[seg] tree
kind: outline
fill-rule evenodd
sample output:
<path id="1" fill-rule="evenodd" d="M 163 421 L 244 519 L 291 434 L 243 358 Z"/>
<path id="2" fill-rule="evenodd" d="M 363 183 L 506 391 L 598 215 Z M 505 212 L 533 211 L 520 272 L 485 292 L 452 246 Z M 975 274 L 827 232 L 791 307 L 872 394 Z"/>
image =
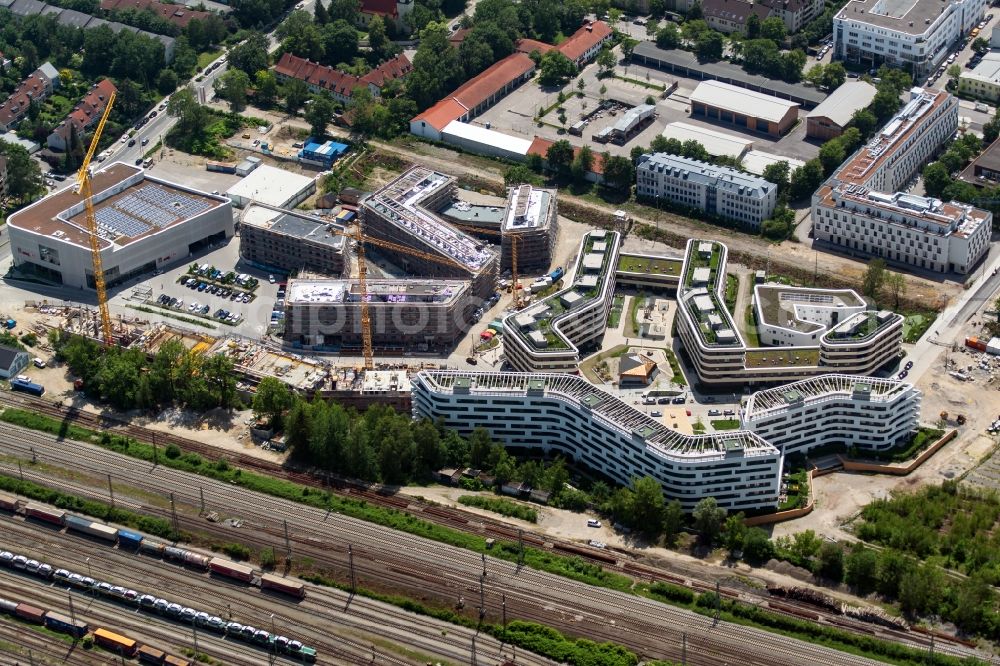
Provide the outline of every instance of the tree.
<path id="1" fill-rule="evenodd" d="M 726 510 L 718 506 L 714 497 L 706 497 L 699 501 L 692 512 L 694 527 L 700 534 L 705 543 L 710 546 L 716 539 L 721 531 L 726 515 Z"/>
<path id="2" fill-rule="evenodd" d="M 453 90 L 463 73 L 456 51 L 448 41 L 448 33 L 446 24 L 431 22 L 420 33 L 420 44 L 413 59 L 413 70 L 407 80 L 407 88 L 409 95 L 421 109 L 426 108 L 443 97 L 446 92 Z"/>
<path id="3" fill-rule="evenodd" d="M 729 550 L 731 555 L 735 551 L 741 550 L 748 529 L 744 522 L 745 518 L 744 513 L 740 512 L 728 516 L 725 521 L 723 531 L 724 546 Z"/>
<path id="4" fill-rule="evenodd" d="M 666 22 L 657 33 L 655 38 L 656 44 L 659 48 L 668 49 L 674 49 L 680 46 L 681 40 L 681 35 L 675 24 L 671 22 Z"/>
<path id="5" fill-rule="evenodd" d="M 239 69 L 228 69 L 225 73 L 214 81 L 213 87 L 217 95 L 228 102 L 231 111 L 238 113 L 245 109 L 247 102 L 247 91 L 250 86 L 250 78 L 247 73 Z"/>
<path id="6" fill-rule="evenodd" d="M 761 20 L 758 15 L 753 13 L 747 18 L 745 29 L 746 38 L 752 40 L 756 39 L 760 37 L 761 25 Z"/>
<path id="7" fill-rule="evenodd" d="M 831 90 L 836 89 L 846 81 L 847 73 L 842 63 L 838 62 L 833 62 L 824 67 L 824 76 L 823 80 L 824 86 Z"/>
<path id="8" fill-rule="evenodd" d="M 571 164 L 571 173 L 575 181 L 579 182 L 583 182 L 588 174 L 592 169 L 594 158 L 593 152 L 590 147 L 585 145 L 578 151 Z"/>
<path id="9" fill-rule="evenodd" d="M 20 204 L 26 203 L 44 192 L 43 178 L 37 162 L 31 158 L 26 149 L 19 145 L 0 140 L 0 152 L 7 160 L 7 193 L 12 200 Z"/>
<path id="10" fill-rule="evenodd" d="M 253 76 L 257 72 L 268 67 L 268 38 L 260 32 L 250 32 L 241 43 L 234 46 L 229 50 L 228 60 L 230 67 L 241 70 L 249 76 Z"/>
<path id="11" fill-rule="evenodd" d="M 277 79 L 273 72 L 269 70 L 261 70 L 256 73 L 255 78 L 255 102 L 261 106 L 268 107 L 272 105 L 277 97 L 279 88 Z"/>
<path id="12" fill-rule="evenodd" d="M 176 72 L 171 69 L 164 69 L 160 74 L 157 80 L 157 91 L 162 95 L 168 95 L 176 90 L 178 83 L 178 78 Z"/>
<path id="13" fill-rule="evenodd" d="M 519 164 L 509 167 L 504 173 L 504 183 L 506 188 L 514 187 L 523 184 L 540 184 L 540 178 L 528 166 Z"/>
<path id="14" fill-rule="evenodd" d="M 598 65 L 601 74 L 602 73 L 609 72 L 614 69 L 616 63 L 616 59 L 610 48 L 603 48 L 598 55 L 596 61 Z"/>
<path id="15" fill-rule="evenodd" d="M 683 509 L 679 501 L 675 499 L 665 505 L 663 510 L 662 531 L 665 542 L 668 546 L 674 544 L 678 535 L 683 527 L 684 521 L 684 514 Z"/>
<path id="16" fill-rule="evenodd" d="M 722 58 L 724 43 L 723 37 L 720 33 L 713 31 L 709 31 L 703 33 L 698 36 L 695 42 L 695 52 L 700 60 L 718 60 Z"/>
<path id="17" fill-rule="evenodd" d="M 701 4 L 698 0 L 694 0 L 696 1 L 691 3 L 686 14 L 687 21 L 692 21 L 701 20 L 703 17 L 703 12 Z"/>
<path id="18" fill-rule="evenodd" d="M 959 584 L 953 619 L 960 629 L 969 634 L 978 635 L 984 634 L 990 629 L 992 610 L 996 596 L 991 586 L 988 574 L 981 570 L 975 572 Z"/>
<path id="19" fill-rule="evenodd" d="M 851 550 L 847 557 L 846 562 L 845 582 L 862 595 L 866 595 L 875 590 L 877 583 L 878 556 L 874 551 L 857 543 Z"/>
<path id="20" fill-rule="evenodd" d="M 604 181 L 605 185 L 613 189 L 625 190 L 630 189 L 635 179 L 635 167 L 629 158 L 622 156 L 609 156 L 605 154 L 603 159 Z"/>
<path id="21" fill-rule="evenodd" d="M 359 54 L 358 32 L 355 27 L 342 19 L 338 19 L 323 26 L 322 31 L 318 35 L 322 42 L 323 62 L 332 66 L 336 66 L 341 63 L 348 63 Z"/>
<path id="22" fill-rule="evenodd" d="M 576 68 L 572 61 L 556 49 L 552 49 L 542 56 L 539 68 L 540 70 L 539 83 L 544 86 L 551 86 L 562 85 L 576 73 Z"/>
<path id="23" fill-rule="evenodd" d="M 899 600 L 901 609 L 905 613 L 916 616 L 934 612 L 938 609 L 944 589 L 944 577 L 940 569 L 934 564 L 924 563 L 908 569 L 902 576 L 899 586 Z"/>
<path id="24" fill-rule="evenodd" d="M 790 164 L 786 161 L 782 160 L 767 165 L 764 170 L 762 176 L 767 181 L 775 184 L 778 188 L 779 197 L 786 193 L 789 185 L 790 171 Z"/>
<path id="25" fill-rule="evenodd" d="M 277 378 L 268 376 L 263 378 L 258 385 L 252 401 L 252 407 L 255 418 L 260 419 L 266 419 L 273 428 L 280 429 L 284 412 L 291 407 L 295 399 L 288 386 Z"/>
<path id="26" fill-rule="evenodd" d="M 863 137 L 866 139 L 871 136 L 875 129 L 877 128 L 878 120 L 874 113 L 867 108 L 857 109 L 852 116 L 851 125 L 857 128 Z"/>
<path id="27" fill-rule="evenodd" d="M 375 61 L 380 62 L 391 56 L 395 50 L 395 46 L 389 38 L 387 32 L 384 19 L 377 15 L 372 17 L 368 25 L 368 35 L 369 47 L 373 55 Z"/>
<path id="28" fill-rule="evenodd" d="M 550 492 L 553 498 L 558 497 L 563 491 L 566 485 L 569 481 L 569 473 L 566 467 L 565 462 L 562 458 L 557 458 L 554 462 L 550 464 L 543 474 L 539 484 L 546 490 Z"/>
<path id="29" fill-rule="evenodd" d="M 469 439 L 469 462 L 472 467 L 477 468 L 482 468 L 485 464 L 492 448 L 493 444 L 488 432 L 482 428 L 477 428 L 473 432 Z"/>
<path id="30" fill-rule="evenodd" d="M 325 6 L 323 5 L 322 0 L 316 0 L 314 8 L 313 20 L 316 25 L 323 25 L 329 22 L 330 18 Z"/>
<path id="31" fill-rule="evenodd" d="M 566 140 L 559 140 L 552 144 L 548 149 L 546 153 L 546 159 L 549 169 L 561 174 L 567 173 L 574 158 L 574 152 L 571 144 Z"/>
<path id="32" fill-rule="evenodd" d="M 833 138 L 822 145 L 819 152 L 819 159 L 822 165 L 825 176 L 829 176 L 843 163 L 846 158 L 846 151 L 843 142 Z"/>
<path id="33" fill-rule="evenodd" d="M 773 16 L 762 20 L 760 28 L 760 34 L 761 38 L 770 40 L 778 44 L 783 41 L 787 33 L 786 27 L 783 20 L 779 17 Z"/>
<path id="34" fill-rule="evenodd" d="M 749 563 L 756 566 L 766 562 L 774 557 L 774 545 L 764 530 L 758 527 L 748 528 L 744 536 L 742 547 L 743 555 L 743 559 Z"/>
<path id="35" fill-rule="evenodd" d="M 662 486 L 650 476 L 632 479 L 632 492 L 631 523 L 644 534 L 651 536 L 659 534 L 663 526 L 663 520 L 665 505 Z"/>
<path id="36" fill-rule="evenodd" d="M 844 571 L 844 555 L 842 547 L 836 543 L 824 542 L 819 551 L 816 573 L 824 579 L 834 582 L 839 582 L 843 579 Z"/>
<path id="37" fill-rule="evenodd" d="M 947 68 L 947 74 L 951 80 L 949 83 L 951 86 L 957 85 L 959 78 L 962 72 L 961 66 L 957 64 L 954 64 Z"/>
<path id="38" fill-rule="evenodd" d="M 907 283 L 903 274 L 896 272 L 888 272 L 885 274 L 884 285 L 886 290 L 893 301 L 893 309 L 898 311 L 900 299 L 905 295 L 907 287 Z"/>
<path id="39" fill-rule="evenodd" d="M 876 588 L 879 593 L 888 598 L 897 598 L 899 594 L 900 584 L 905 572 L 915 565 L 911 560 L 896 550 L 886 549 L 878 553 L 877 577 Z"/>
<path id="40" fill-rule="evenodd" d="M 280 94 L 285 100 L 285 110 L 291 114 L 295 114 L 309 98 L 309 90 L 307 84 L 303 81 L 299 79 L 289 78 L 280 87 Z"/>
<path id="41" fill-rule="evenodd" d="M 792 200 L 799 200 L 811 195 L 822 183 L 824 179 L 823 165 L 818 158 L 813 158 L 805 163 L 802 167 L 796 168 L 793 172 L 790 181 L 789 195 Z"/>
<path id="42" fill-rule="evenodd" d="M 310 129 L 312 136 L 317 138 L 325 136 L 327 127 L 333 118 L 335 110 L 335 102 L 327 95 L 319 95 L 313 97 L 308 105 L 304 115 L 305 120 L 310 124 Z"/>
<path id="43" fill-rule="evenodd" d="M 989 49 L 989 42 L 981 37 L 977 37 L 972 43 L 972 49 L 977 53 L 981 54 L 986 53 Z"/>
<path id="44" fill-rule="evenodd" d="M 885 261 L 881 259 L 873 259 L 868 265 L 862 278 L 862 290 L 865 295 L 871 298 L 876 299 L 885 281 L 886 271 Z"/>

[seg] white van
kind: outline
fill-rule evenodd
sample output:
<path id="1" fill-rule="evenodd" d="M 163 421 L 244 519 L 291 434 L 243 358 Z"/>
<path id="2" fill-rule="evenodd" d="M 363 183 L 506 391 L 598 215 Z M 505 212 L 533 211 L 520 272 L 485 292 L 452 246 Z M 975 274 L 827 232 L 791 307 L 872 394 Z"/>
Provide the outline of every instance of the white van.
<path id="1" fill-rule="evenodd" d="M 45 368 L 46 366 L 46 362 L 42 359 L 36 356 L 33 360 L 33 365 L 37 368 Z"/>

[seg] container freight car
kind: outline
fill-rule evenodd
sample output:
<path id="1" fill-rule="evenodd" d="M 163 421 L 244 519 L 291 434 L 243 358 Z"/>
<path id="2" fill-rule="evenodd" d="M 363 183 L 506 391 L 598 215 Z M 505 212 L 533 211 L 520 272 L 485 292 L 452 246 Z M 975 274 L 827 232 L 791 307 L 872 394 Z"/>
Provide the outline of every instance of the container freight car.
<path id="1" fill-rule="evenodd" d="M 191 666 L 191 662 L 185 659 L 171 655 L 166 655 L 164 659 L 163 664 L 171 666 Z"/>
<path id="2" fill-rule="evenodd" d="M 53 630 L 69 634 L 76 638 L 81 638 L 88 633 L 89 628 L 86 622 L 80 621 L 53 611 L 49 611 L 45 613 L 45 626 Z"/>
<path id="3" fill-rule="evenodd" d="M 10 380 L 10 386 L 12 390 L 27 393 L 39 397 L 43 395 L 45 391 L 44 387 L 41 385 L 27 381 L 15 378 L 15 379 Z"/>
<path id="4" fill-rule="evenodd" d="M 44 506 L 35 504 L 28 504 L 25 510 L 26 516 L 47 522 L 62 526 L 66 515 L 65 511 L 57 509 L 50 509 Z"/>
<path id="5" fill-rule="evenodd" d="M 119 547 L 123 549 L 129 549 L 134 550 L 140 548 L 143 540 L 143 535 L 123 529 L 118 529 L 118 537 Z"/>
<path id="6" fill-rule="evenodd" d="M 9 511 L 16 511 L 18 507 L 18 502 L 16 498 L 8 495 L 0 494 L 0 508 Z"/>
<path id="7" fill-rule="evenodd" d="M 45 619 L 45 613 L 42 609 L 23 603 L 19 603 L 15 610 L 15 614 L 23 619 L 39 624 L 43 623 Z"/>
<path id="8" fill-rule="evenodd" d="M 166 653 L 160 650 L 144 645 L 137 650 L 138 658 L 141 663 L 159 665 L 163 664 Z"/>
<path id="9" fill-rule="evenodd" d="M 137 642 L 130 638 L 112 632 L 103 628 L 99 628 L 94 631 L 94 637 L 97 643 L 115 654 L 131 657 L 135 656 L 138 648 Z"/>
<path id="10" fill-rule="evenodd" d="M 219 558 L 212 558 L 209 564 L 209 568 L 212 573 L 242 581 L 248 583 L 252 582 L 254 575 L 252 567 L 240 564 Z"/>
<path id="11" fill-rule="evenodd" d="M 117 540 L 118 530 L 105 525 L 72 515 L 65 516 L 65 524 L 69 529 L 113 543 Z"/>
<path id="12" fill-rule="evenodd" d="M 164 557 L 166 548 L 164 544 L 144 538 L 140 543 L 140 549 L 142 553 L 158 557 Z"/>
<path id="13" fill-rule="evenodd" d="M 266 589 L 275 590 L 294 597 L 301 598 L 305 597 L 305 588 L 304 583 L 290 579 L 279 577 L 265 572 L 261 577 L 261 588 Z"/>

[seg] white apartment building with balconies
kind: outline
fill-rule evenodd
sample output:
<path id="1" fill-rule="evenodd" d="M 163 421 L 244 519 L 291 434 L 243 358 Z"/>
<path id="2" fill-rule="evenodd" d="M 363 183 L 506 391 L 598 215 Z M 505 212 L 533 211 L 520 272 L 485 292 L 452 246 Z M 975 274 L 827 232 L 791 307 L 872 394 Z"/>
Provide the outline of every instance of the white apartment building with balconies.
<path id="1" fill-rule="evenodd" d="M 868 451 L 882 451 L 906 441 L 917 428 L 922 394 L 910 384 L 893 379 L 883 379 L 837 374 L 828 374 L 753 393 L 741 412 L 743 426 L 778 448 L 783 455 L 805 454 L 818 447 L 840 444 Z"/>
<path id="2" fill-rule="evenodd" d="M 935 0 L 851 0 L 833 18 L 834 58 L 875 68 L 882 64 L 910 71 L 916 78 L 923 78 L 933 71 L 944 59 L 952 47 L 967 34 L 982 18 L 989 3 L 984 0 L 951 0 L 947 2 Z"/>
<path id="3" fill-rule="evenodd" d="M 563 374 L 491 373 L 423 370 L 412 381 L 413 416 L 432 420 L 467 436 L 480 427 L 507 447 L 519 447 L 567 457 L 627 487 L 634 477 L 650 476 L 660 483 L 667 498 L 679 500 L 686 511 L 691 511 L 700 499 L 713 496 L 721 507 L 733 511 L 775 508 L 778 500 L 783 457 L 777 449 L 761 438 L 744 430 L 691 436 L 679 433 L 578 376 Z"/>
<path id="4" fill-rule="evenodd" d="M 704 162 L 664 153 L 642 155 L 636 168 L 637 196 L 655 200 L 664 200 L 700 210 L 708 214 L 736 221 L 746 227 L 758 229 L 763 221 L 770 218 L 777 203 L 777 186 L 761 178 L 727 167 L 721 167 Z"/>

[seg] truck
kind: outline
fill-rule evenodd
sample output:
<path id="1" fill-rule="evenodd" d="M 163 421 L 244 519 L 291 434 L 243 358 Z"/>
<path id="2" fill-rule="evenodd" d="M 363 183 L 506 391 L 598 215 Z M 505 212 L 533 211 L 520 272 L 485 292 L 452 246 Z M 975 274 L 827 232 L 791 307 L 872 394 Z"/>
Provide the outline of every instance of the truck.
<path id="1" fill-rule="evenodd" d="M 43 395 L 45 391 L 44 387 L 42 385 L 18 378 L 10 379 L 10 388 L 14 391 L 24 392 L 39 397 Z"/>
<path id="2" fill-rule="evenodd" d="M 550 273 L 549 276 L 551 279 L 552 283 L 554 283 L 561 279 L 564 274 L 562 267 L 558 267 Z"/>

